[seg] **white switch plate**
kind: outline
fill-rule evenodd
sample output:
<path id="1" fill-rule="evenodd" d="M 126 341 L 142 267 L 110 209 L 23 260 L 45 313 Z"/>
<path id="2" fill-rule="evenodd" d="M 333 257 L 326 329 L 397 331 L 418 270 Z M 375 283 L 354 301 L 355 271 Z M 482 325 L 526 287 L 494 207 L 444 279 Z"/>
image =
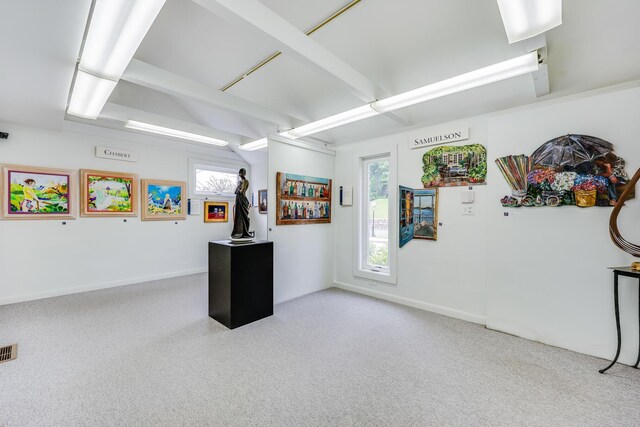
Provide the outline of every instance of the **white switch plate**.
<path id="1" fill-rule="evenodd" d="M 472 204 L 467 204 L 463 205 L 463 215 L 475 215 L 475 206 Z"/>
<path id="2" fill-rule="evenodd" d="M 460 193 L 461 195 L 461 203 L 466 204 L 475 202 L 474 201 L 474 191 L 470 190 L 467 190 Z"/>

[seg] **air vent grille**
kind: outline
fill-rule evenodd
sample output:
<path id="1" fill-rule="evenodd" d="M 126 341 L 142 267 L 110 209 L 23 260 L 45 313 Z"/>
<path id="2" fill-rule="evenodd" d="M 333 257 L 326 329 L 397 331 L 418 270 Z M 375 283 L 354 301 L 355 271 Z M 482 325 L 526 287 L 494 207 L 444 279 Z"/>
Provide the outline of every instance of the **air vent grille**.
<path id="1" fill-rule="evenodd" d="M 14 360 L 17 356 L 17 344 L 13 344 L 13 345 L 2 347 L 0 347 L 0 363 L 6 362 L 12 360 Z"/>

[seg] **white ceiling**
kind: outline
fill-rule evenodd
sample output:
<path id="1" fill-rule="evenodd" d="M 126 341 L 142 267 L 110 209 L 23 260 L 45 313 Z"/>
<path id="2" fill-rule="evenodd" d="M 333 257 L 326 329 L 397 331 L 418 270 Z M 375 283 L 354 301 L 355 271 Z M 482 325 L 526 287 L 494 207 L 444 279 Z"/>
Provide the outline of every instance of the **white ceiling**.
<path id="1" fill-rule="evenodd" d="M 374 84 L 379 94 L 392 95 L 525 53 L 524 43 L 508 44 L 495 0 L 364 0 L 309 37 Z M 220 17 L 191 0 L 168 0 L 134 57 L 135 59 L 208 87 L 212 94 L 276 51 L 286 52 L 228 90 L 227 94 L 277 113 L 292 125 L 317 120 L 366 103 L 364 99 L 332 74 L 293 55 L 279 41 L 243 21 Z M 636 21 L 640 13 L 639 0 L 563 0 L 563 24 L 547 33 L 551 95 L 536 99 L 531 76 L 523 76 L 397 111 L 398 115 L 416 125 L 430 125 L 640 78 L 640 27 Z M 57 129 L 64 129 L 64 114 L 74 69 L 91 4 L 91 0 L 4 0 L 0 7 L 3 24 L 0 28 L 0 121 Z M 150 113 L 236 137 L 237 143 L 259 138 L 288 126 L 237 112 L 236 106 L 214 105 L 121 80 L 109 103 L 131 108 L 132 115 Z M 349 2 L 345 0 L 260 0 L 263 4 L 303 33 Z M 406 125 L 383 115 L 313 135 L 327 142 L 341 144 L 402 130 Z M 98 119 L 95 124 L 114 128 L 114 120 Z"/>

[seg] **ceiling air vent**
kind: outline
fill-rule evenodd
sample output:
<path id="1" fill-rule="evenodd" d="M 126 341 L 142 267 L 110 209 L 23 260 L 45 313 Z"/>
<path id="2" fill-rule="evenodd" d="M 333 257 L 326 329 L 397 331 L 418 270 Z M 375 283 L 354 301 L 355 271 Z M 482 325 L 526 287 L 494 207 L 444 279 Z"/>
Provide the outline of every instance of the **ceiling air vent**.
<path id="1" fill-rule="evenodd" d="M 0 347 L 0 363 L 1 363 L 13 360 L 17 357 L 17 344 L 13 344 L 13 345 L 2 347 Z"/>

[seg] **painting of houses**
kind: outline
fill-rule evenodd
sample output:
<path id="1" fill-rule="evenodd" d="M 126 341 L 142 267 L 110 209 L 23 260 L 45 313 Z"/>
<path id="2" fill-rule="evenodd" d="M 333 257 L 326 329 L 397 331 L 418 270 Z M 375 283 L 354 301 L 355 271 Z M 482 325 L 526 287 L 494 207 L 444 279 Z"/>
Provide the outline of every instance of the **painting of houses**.
<path id="1" fill-rule="evenodd" d="M 473 185 L 486 184 L 487 162 L 487 156 L 486 149 L 483 145 L 477 144 L 472 145 L 454 146 L 443 146 L 432 149 L 426 152 L 423 156 L 423 172 L 422 183 L 425 188 L 434 187 L 464 186 Z"/>

